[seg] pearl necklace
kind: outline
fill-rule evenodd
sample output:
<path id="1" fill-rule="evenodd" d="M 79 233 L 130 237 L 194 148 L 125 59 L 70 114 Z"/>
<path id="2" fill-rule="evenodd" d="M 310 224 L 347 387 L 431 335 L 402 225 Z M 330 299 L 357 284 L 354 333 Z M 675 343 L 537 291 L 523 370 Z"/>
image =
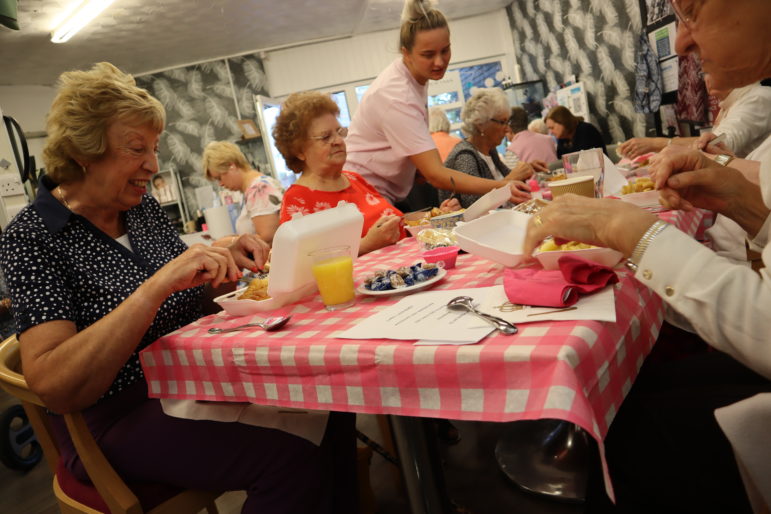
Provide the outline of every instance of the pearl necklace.
<path id="1" fill-rule="evenodd" d="M 67 200 L 61 187 L 62 186 L 59 186 L 55 189 L 57 189 L 59 193 L 59 197 L 62 201 L 67 209 L 73 212 L 74 212 Z"/>

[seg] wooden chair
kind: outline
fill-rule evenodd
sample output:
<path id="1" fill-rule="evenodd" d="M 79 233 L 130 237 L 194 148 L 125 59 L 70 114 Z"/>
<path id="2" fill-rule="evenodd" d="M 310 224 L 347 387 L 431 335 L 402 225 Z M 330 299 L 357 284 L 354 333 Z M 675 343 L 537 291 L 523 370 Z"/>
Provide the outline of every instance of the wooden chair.
<path id="1" fill-rule="evenodd" d="M 93 485 L 81 483 L 64 467 L 44 404 L 36 394 L 30 391 L 23 376 L 20 372 L 21 366 L 18 340 L 13 336 L 0 343 L 0 387 L 21 400 L 22 404 L 44 453 L 48 465 L 53 475 L 53 490 L 63 514 L 87 513 L 139 514 L 145 512 L 137 497 L 111 466 L 91 434 L 80 412 L 63 415 L 74 445 Z M 192 490 L 187 490 L 179 493 L 148 511 L 148 514 L 168 514 L 195 513 L 205 509 L 210 514 L 218 514 L 214 501 L 221 493 Z"/>

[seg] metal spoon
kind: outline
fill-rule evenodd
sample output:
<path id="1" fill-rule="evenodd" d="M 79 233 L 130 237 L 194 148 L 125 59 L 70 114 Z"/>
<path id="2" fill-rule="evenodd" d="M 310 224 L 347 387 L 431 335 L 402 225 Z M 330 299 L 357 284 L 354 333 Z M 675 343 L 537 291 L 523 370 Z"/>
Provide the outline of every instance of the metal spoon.
<path id="1" fill-rule="evenodd" d="M 465 310 L 475 315 L 489 323 L 502 333 L 508 335 L 512 335 L 518 332 L 517 327 L 509 322 L 501 318 L 480 312 L 473 305 L 473 298 L 466 296 L 460 296 L 452 299 L 447 303 L 447 308 L 451 310 Z"/>
<path id="2" fill-rule="evenodd" d="M 283 316 L 268 318 L 263 321 L 256 321 L 230 328 L 210 328 L 207 333 L 214 334 L 227 333 L 253 327 L 259 327 L 266 331 L 275 331 L 282 327 L 291 319 L 291 315 L 289 316 Z"/>

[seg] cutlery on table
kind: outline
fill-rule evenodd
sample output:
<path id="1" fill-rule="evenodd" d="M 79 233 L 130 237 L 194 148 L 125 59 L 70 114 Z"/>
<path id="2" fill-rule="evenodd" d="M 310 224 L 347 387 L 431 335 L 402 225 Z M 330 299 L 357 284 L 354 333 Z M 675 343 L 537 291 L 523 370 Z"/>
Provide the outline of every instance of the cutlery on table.
<path id="1" fill-rule="evenodd" d="M 447 309 L 459 311 L 465 310 L 484 320 L 493 326 L 502 333 L 508 335 L 516 334 L 518 330 L 516 326 L 509 322 L 501 318 L 480 312 L 473 305 L 473 298 L 466 296 L 460 296 L 450 300 L 447 305 Z"/>
<path id="2" fill-rule="evenodd" d="M 274 331 L 279 329 L 285 325 L 290 320 L 291 316 L 283 316 L 267 318 L 265 321 L 256 321 L 230 328 L 210 328 L 207 333 L 214 334 L 227 333 L 253 327 L 259 327 L 266 331 Z"/>

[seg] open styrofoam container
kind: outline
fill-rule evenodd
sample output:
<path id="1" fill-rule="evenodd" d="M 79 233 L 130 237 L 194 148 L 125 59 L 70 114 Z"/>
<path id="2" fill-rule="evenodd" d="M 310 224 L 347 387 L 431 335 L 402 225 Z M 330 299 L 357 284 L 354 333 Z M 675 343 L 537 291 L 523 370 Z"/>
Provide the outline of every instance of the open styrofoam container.
<path id="1" fill-rule="evenodd" d="M 609 248 L 599 247 L 589 248 L 566 250 L 557 250 L 542 252 L 536 250 L 533 255 L 540 263 L 545 270 L 554 270 L 559 269 L 559 259 L 564 256 L 573 256 L 582 258 L 611 268 L 620 262 L 623 257 L 622 253 Z"/>
<path id="2" fill-rule="evenodd" d="M 493 212 L 469 222 L 461 223 L 455 228 L 455 236 L 460 247 L 467 252 L 499 263 L 507 267 L 514 267 L 524 259 L 523 248 L 529 215 L 511 210 L 501 210 Z"/>
<path id="3" fill-rule="evenodd" d="M 280 225 L 274 236 L 272 249 L 270 279 L 267 291 L 270 298 L 261 301 L 237 299 L 245 288 L 218 297 L 213 300 L 230 314 L 240 316 L 267 311 L 295 302 L 317 290 L 315 280 L 312 274 L 312 259 L 309 254 L 316 250 L 330 247 L 346 245 L 350 247 L 353 260 L 357 258 L 363 224 L 363 216 L 353 203 L 340 202 L 337 207 L 306 215 L 295 215 L 291 220 Z"/>
<path id="4" fill-rule="evenodd" d="M 470 222 L 486 214 L 490 211 L 496 209 L 507 202 L 511 197 L 510 187 L 508 185 L 494 189 L 482 196 L 467 208 L 463 213 L 463 221 Z"/>

